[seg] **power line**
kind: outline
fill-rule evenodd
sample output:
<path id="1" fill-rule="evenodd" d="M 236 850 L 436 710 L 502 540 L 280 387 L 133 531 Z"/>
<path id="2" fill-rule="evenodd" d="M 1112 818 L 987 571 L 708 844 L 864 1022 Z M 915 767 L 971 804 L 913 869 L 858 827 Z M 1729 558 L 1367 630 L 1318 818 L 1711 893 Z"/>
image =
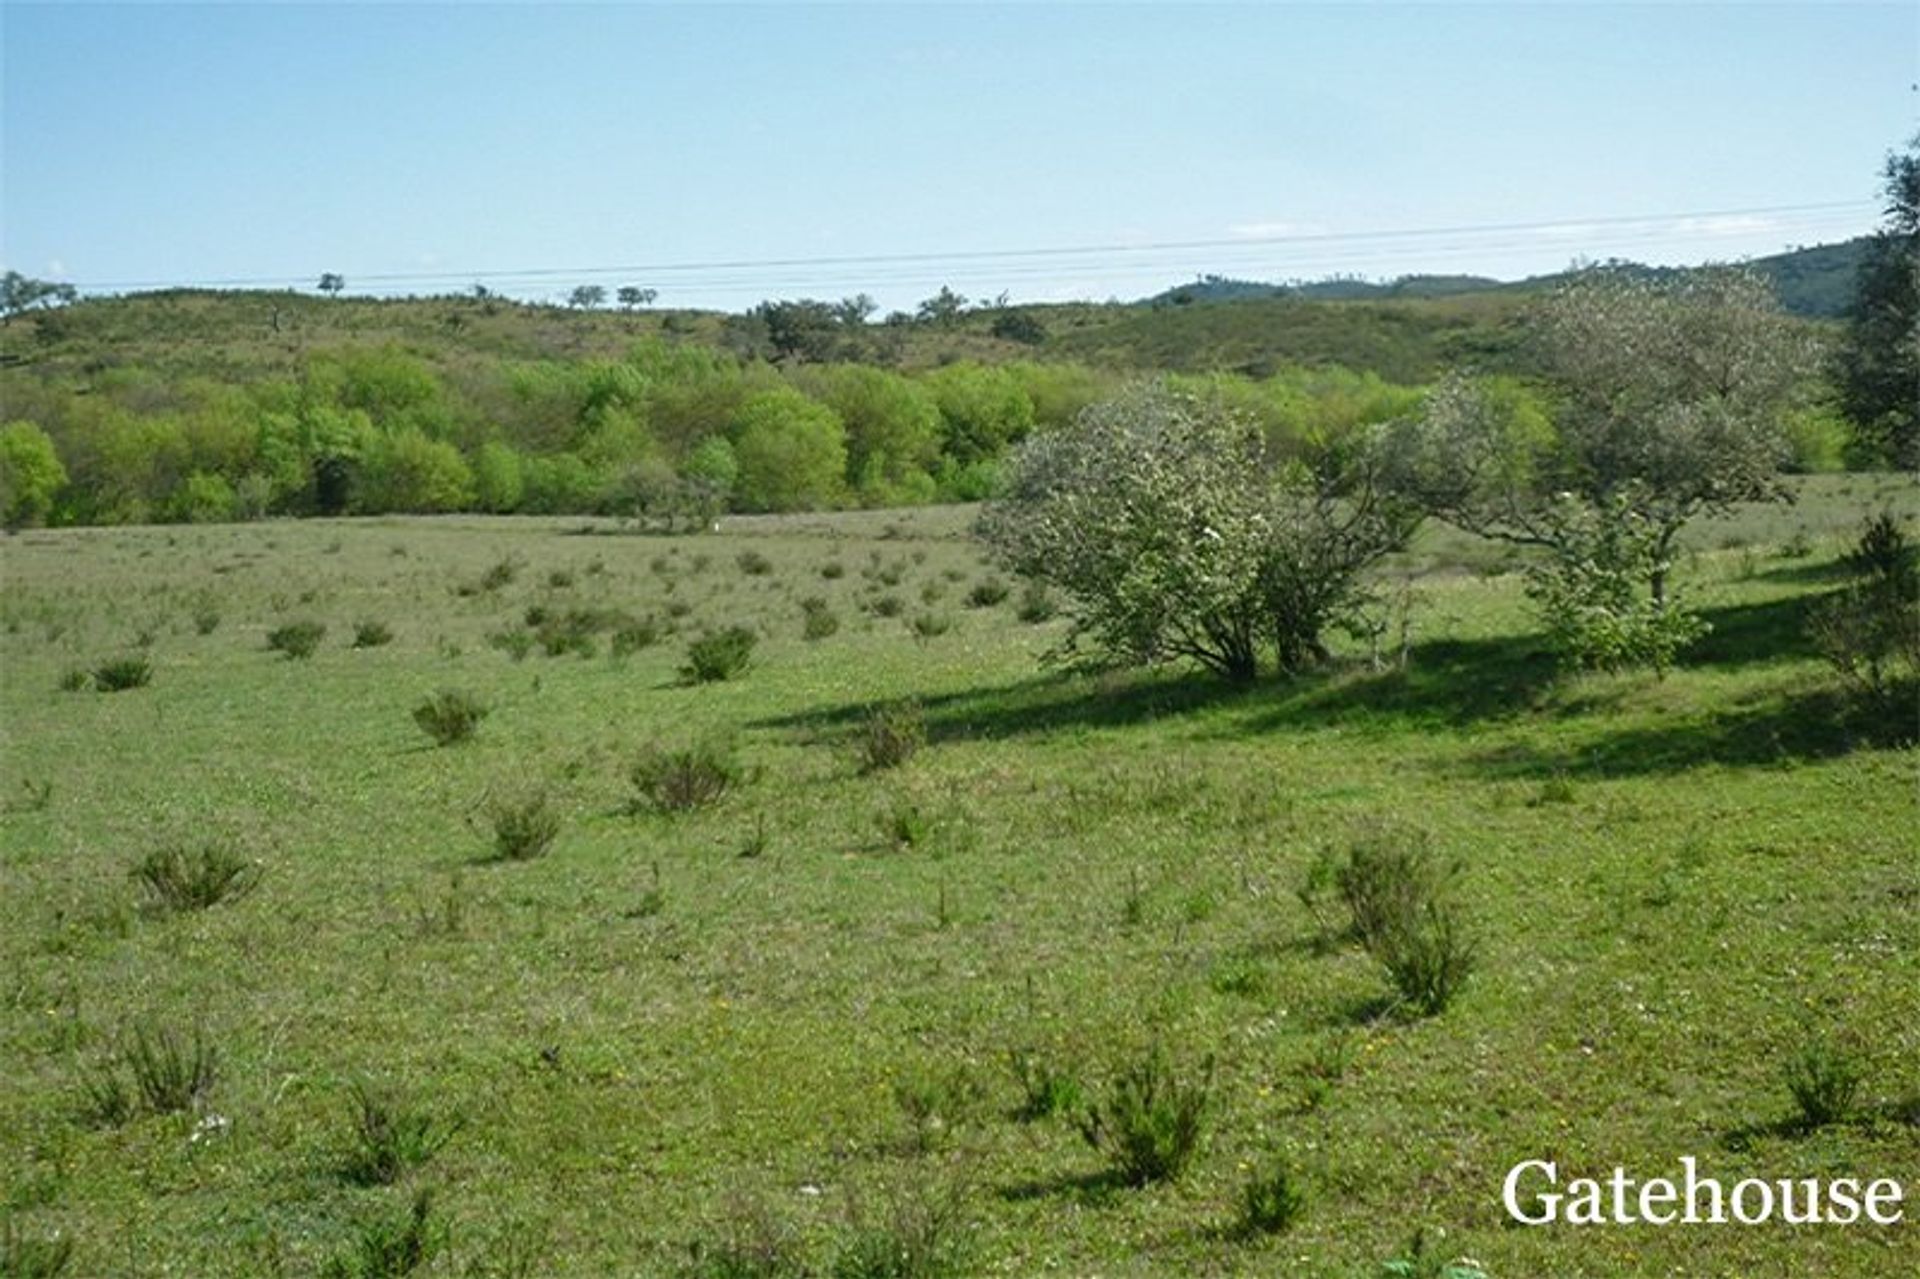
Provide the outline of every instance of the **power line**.
<path id="1" fill-rule="evenodd" d="M 1400 252 L 1425 252 L 1438 247 L 1420 242 L 1445 237 L 1584 232 L 1596 229 L 1635 227 L 1668 235 L 1711 234 L 1705 227 L 1693 234 L 1680 229 L 1689 222 L 1746 217 L 1878 212 L 1873 200 L 1856 200 L 1654 214 L 1610 215 L 1584 218 L 1407 229 L 1236 236 L 1223 238 L 993 250 L 646 263 L 606 266 L 518 268 L 507 270 L 389 272 L 355 275 L 355 284 L 389 285 L 458 282 L 518 281 L 531 285 L 548 280 L 619 275 L 652 279 L 689 275 L 800 269 L 968 266 L 975 270 L 998 261 L 1013 266 L 1045 260 L 1075 271 L 1117 266 L 1124 261 L 1145 261 L 1153 254 L 1372 244 L 1377 255 L 1401 240 Z M 89 292 L 193 287 L 224 288 L 299 286 L 314 277 L 303 275 L 182 280 L 100 281 L 75 285 Z M 695 277 L 670 280 L 676 288 L 719 287 Z M 1482 249 L 1513 248 L 1517 242 L 1470 245 Z M 1531 240 L 1527 247 L 1547 247 Z"/>

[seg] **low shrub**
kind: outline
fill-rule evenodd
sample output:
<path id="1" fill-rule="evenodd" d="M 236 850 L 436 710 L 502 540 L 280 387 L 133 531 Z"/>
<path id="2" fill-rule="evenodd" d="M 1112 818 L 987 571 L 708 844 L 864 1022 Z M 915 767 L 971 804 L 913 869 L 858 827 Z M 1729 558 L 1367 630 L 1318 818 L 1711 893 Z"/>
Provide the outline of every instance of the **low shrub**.
<path id="1" fill-rule="evenodd" d="M 188 1041 L 166 1027 L 155 1030 L 137 1029 L 122 1054 L 142 1101 L 152 1113 L 163 1114 L 187 1110 L 203 1102 L 210 1094 L 218 1076 L 218 1052 L 197 1028 Z"/>
<path id="2" fill-rule="evenodd" d="M 1198 1152 L 1212 1101 L 1214 1062 L 1207 1058 L 1197 1079 L 1187 1080 L 1176 1075 L 1162 1050 L 1157 1048 L 1112 1079 L 1100 1099 L 1077 1115 L 1077 1125 L 1086 1142 L 1105 1156 L 1116 1175 L 1126 1184 L 1136 1186 L 1179 1179 Z"/>
<path id="3" fill-rule="evenodd" d="M 924 643 L 947 633 L 952 629 L 953 621 L 949 615 L 933 612 L 922 612 L 910 620 L 909 627 L 917 642 Z"/>
<path id="4" fill-rule="evenodd" d="M 492 833 L 494 855 L 497 860 L 523 861 L 536 859 L 546 854 L 556 839 L 562 824 L 561 814 L 546 789 L 538 788 L 514 793 L 499 794 L 489 798 L 485 806 L 485 817 Z"/>
<path id="5" fill-rule="evenodd" d="M 810 597 L 801 603 L 803 617 L 802 630 L 803 638 L 809 641 L 818 641 L 829 637 L 838 632 L 840 624 L 838 617 L 833 613 L 824 598 Z"/>
<path id="6" fill-rule="evenodd" d="M 758 551 L 749 550 L 739 553 L 736 557 L 736 563 L 742 574 L 749 576 L 765 576 L 771 574 L 774 566 L 768 557 Z"/>
<path id="7" fill-rule="evenodd" d="M 280 652 L 292 661 L 310 658 L 319 646 L 326 633 L 327 627 L 322 623 L 311 620 L 300 620 L 277 628 L 267 635 L 267 645 L 270 650 Z"/>
<path id="8" fill-rule="evenodd" d="M 963 1212 L 965 1201 L 957 1185 L 940 1186 L 916 1183 L 891 1187 L 884 1215 L 876 1219 L 865 1214 L 857 1205 L 849 1209 L 849 1227 L 834 1253 L 828 1273 L 830 1279 L 949 1279 L 968 1273 Z"/>
<path id="9" fill-rule="evenodd" d="M 904 764 L 925 744 L 927 735 L 924 713 L 918 702 L 905 701 L 871 708 L 865 717 L 858 739 L 858 750 L 863 771 L 872 772 L 888 769 Z"/>
<path id="10" fill-rule="evenodd" d="M 95 667 L 92 673 L 93 686 L 100 692 L 122 691 L 142 687 L 150 683 L 152 676 L 152 667 L 148 659 L 136 655 L 108 660 Z"/>
<path id="11" fill-rule="evenodd" d="M 331 1257 L 321 1272 L 323 1279 L 397 1279 L 420 1272 L 445 1250 L 450 1239 L 446 1226 L 432 1219 L 432 1193 L 424 1188 L 418 1191 L 404 1211 L 384 1213 L 357 1226 L 352 1243 L 346 1250 Z"/>
<path id="12" fill-rule="evenodd" d="M 356 650 L 383 646 L 393 641 L 394 633 L 388 625 L 378 620 L 365 620 L 356 624 L 353 645 Z"/>
<path id="13" fill-rule="evenodd" d="M 9 1215 L 0 1229 L 0 1277 L 7 1279 L 55 1279 L 66 1271 L 72 1261 L 76 1244 L 71 1236 L 54 1235 L 45 1237 L 23 1233 Z"/>
<path id="14" fill-rule="evenodd" d="M 1239 1227 L 1246 1235 L 1277 1234 L 1289 1229 L 1301 1216 L 1306 1202 L 1305 1190 L 1297 1174 L 1283 1161 L 1275 1158 L 1264 1167 L 1256 1170 L 1240 1188 Z"/>
<path id="15" fill-rule="evenodd" d="M 994 607 L 1005 601 L 1010 593 L 1010 589 L 1004 581 L 996 578 L 987 578 L 977 583 L 970 589 L 965 597 L 965 602 L 968 607 L 977 609 Z"/>
<path id="16" fill-rule="evenodd" d="M 689 643 L 681 674 L 690 683 L 721 682 L 735 677 L 746 671 L 758 639 L 753 631 L 743 626 L 733 626 L 699 637 Z"/>
<path id="17" fill-rule="evenodd" d="M 1022 593 L 1015 610 L 1016 616 L 1021 622 L 1031 625 L 1040 624 L 1050 620 L 1058 614 L 1058 605 L 1044 584 L 1036 581 L 1029 581 L 1023 588 Z"/>
<path id="18" fill-rule="evenodd" d="M 425 1165 L 459 1131 L 459 1122 L 443 1120 L 394 1093 L 378 1089 L 362 1080 L 352 1083 L 349 1113 L 349 1144 L 341 1163 L 341 1174 L 352 1184 L 369 1186 L 393 1184 L 414 1169 Z"/>
<path id="19" fill-rule="evenodd" d="M 1032 1050 L 1016 1050 L 1008 1053 L 1008 1069 L 1020 1093 L 1020 1100 L 1013 1117 L 1021 1123 L 1031 1123 L 1056 1115 L 1071 1115 L 1081 1110 L 1085 1093 L 1076 1077 L 1044 1060 Z"/>
<path id="20" fill-rule="evenodd" d="M 85 669 L 75 667 L 64 671 L 58 683 L 59 690 L 66 692 L 77 692 L 84 691 L 92 685 L 93 675 Z M 147 677 L 150 678 L 150 666 L 147 671 Z"/>
<path id="21" fill-rule="evenodd" d="M 645 750 L 629 769 L 629 779 L 638 793 L 634 808 L 667 813 L 685 812 L 714 804 L 746 779 L 746 773 L 729 742 L 710 740 L 675 749 L 664 749 L 654 745 Z"/>
<path id="22" fill-rule="evenodd" d="M 1799 1122 L 1808 1130 L 1841 1122 L 1853 1112 L 1865 1073 L 1864 1061 L 1854 1049 L 1839 1040 L 1830 1038 L 1808 1041 L 1787 1060 L 1783 1071 L 1785 1084 L 1797 1110 Z"/>
<path id="23" fill-rule="evenodd" d="M 535 642 L 533 636 L 523 631 L 497 631 L 488 635 L 488 642 L 491 647 L 504 652 L 515 662 L 523 661 L 531 652 Z"/>
<path id="24" fill-rule="evenodd" d="M 612 632 L 611 651 L 616 658 L 629 656 L 636 651 L 654 646 L 661 639 L 661 629 L 658 622 L 652 617 L 627 621 Z"/>
<path id="25" fill-rule="evenodd" d="M 260 869 L 226 846 L 208 842 L 197 847 L 170 845 L 149 852 L 132 868 L 132 877 L 144 888 L 156 907 L 172 914 L 205 909 L 225 900 L 242 896 L 257 886 Z"/>
<path id="26" fill-rule="evenodd" d="M 490 710 L 476 695 L 460 690 L 445 688 L 415 707 L 413 717 L 417 725 L 438 745 L 444 747 L 469 740 L 475 735 L 481 722 Z"/>

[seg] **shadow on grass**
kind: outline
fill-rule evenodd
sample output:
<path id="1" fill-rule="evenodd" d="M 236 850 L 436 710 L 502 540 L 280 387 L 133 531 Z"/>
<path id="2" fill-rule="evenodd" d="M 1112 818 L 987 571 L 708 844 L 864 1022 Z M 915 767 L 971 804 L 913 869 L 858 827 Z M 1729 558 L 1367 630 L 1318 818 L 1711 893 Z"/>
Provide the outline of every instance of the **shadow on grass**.
<path id="1" fill-rule="evenodd" d="M 1100 1206 L 1109 1203 L 1130 1186 L 1125 1178 L 1113 1170 L 1103 1170 L 1099 1172 L 1064 1174 L 1009 1183 L 997 1188 L 997 1196 L 1005 1202 L 1023 1202 L 1054 1198 L 1066 1198 L 1090 1206 Z"/>
<path id="2" fill-rule="evenodd" d="M 1001 739 L 1072 730 L 1126 727 L 1213 706 L 1242 703 L 1262 695 L 1265 686 L 1234 685 L 1198 672 L 1175 674 L 1137 674 L 1111 684 L 1094 675 L 1055 672 L 1017 683 L 920 699 L 930 742 L 972 738 Z M 852 729 L 864 721 L 878 699 L 753 722 L 749 727 L 800 728 L 826 732 Z"/>
<path id="3" fill-rule="evenodd" d="M 1896 711 L 1870 713 L 1853 704 L 1837 689 L 1824 688 L 1774 696 L 1678 722 L 1635 727 L 1556 750 L 1507 745 L 1469 760 L 1469 771 L 1493 778 L 1544 780 L 1561 774 L 1573 779 L 1623 777 L 1679 772 L 1707 765 L 1761 767 L 1839 757 L 1860 749 L 1894 747 L 1911 742 L 1915 726 Z"/>
<path id="4" fill-rule="evenodd" d="M 1291 679 L 1272 678 L 1237 686 L 1200 671 L 1128 673 L 1112 676 L 1057 672 L 995 687 L 954 692 L 921 700 L 930 741 L 1005 739 L 1070 731 L 1124 728 L 1216 708 L 1235 711 L 1229 735 L 1363 723 L 1383 728 L 1467 728 L 1541 712 L 1563 718 L 1603 718 L 1610 704 L 1605 698 L 1572 704 L 1554 700 L 1558 664 L 1538 634 L 1436 639 L 1416 645 L 1407 668 L 1379 671 L 1336 665 Z M 1899 739 L 1899 733 L 1854 722 L 1832 694 L 1818 693 L 1732 709 L 1705 720 L 1631 730 L 1570 755 L 1491 755 L 1481 761 L 1487 772 L 1526 776 L 1556 773 L 1642 773 L 1690 767 L 1701 763 L 1768 764 L 1792 756 L 1823 757 Z M 1814 657 L 1804 626 L 1810 596 L 1702 610 L 1713 629 L 1684 656 L 1682 670 L 1726 669 Z M 750 728 L 801 729 L 828 736 L 849 731 L 861 722 L 875 703 L 860 701 L 752 722 Z"/>

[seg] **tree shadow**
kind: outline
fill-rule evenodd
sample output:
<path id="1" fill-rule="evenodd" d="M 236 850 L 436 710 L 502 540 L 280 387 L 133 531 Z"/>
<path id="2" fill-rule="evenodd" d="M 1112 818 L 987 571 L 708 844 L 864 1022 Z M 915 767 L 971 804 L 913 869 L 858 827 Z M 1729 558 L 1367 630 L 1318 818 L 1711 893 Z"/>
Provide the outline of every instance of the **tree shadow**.
<path id="1" fill-rule="evenodd" d="M 1023 1202 L 1052 1198 L 1067 1198 L 1088 1206 L 1102 1206 L 1110 1203 L 1130 1185 L 1119 1173 L 1109 1169 L 1090 1173 L 1071 1173 L 1024 1180 L 1000 1185 L 995 1192 L 1004 1202 Z"/>
<path id="2" fill-rule="evenodd" d="M 1818 656 L 1806 629 L 1810 597 L 1794 596 L 1763 603 L 1703 609 L 1698 614 L 1712 629 L 1682 654 L 1682 667 L 1737 666 Z"/>
<path id="3" fill-rule="evenodd" d="M 1074 730 L 1128 727 L 1213 706 L 1241 702 L 1262 695 L 1262 685 L 1235 685 L 1200 672 L 1129 674 L 1112 683 L 1098 676 L 1070 672 L 1049 674 L 1011 684 L 945 694 L 919 699 L 930 742 L 964 739 L 1002 739 Z M 851 730 L 883 699 L 874 699 L 750 722 L 750 727 L 811 730 L 821 732 Z"/>
<path id="4" fill-rule="evenodd" d="M 1559 750 L 1510 744 L 1469 759 L 1467 769 L 1483 777 L 1540 780 L 1562 774 L 1574 778 L 1615 778 L 1677 773 L 1708 765 L 1749 768 L 1776 766 L 1796 761 L 1835 758 L 1859 750 L 1903 745 L 1911 741 L 1916 727 L 1892 711 L 1881 715 L 1863 710 L 1834 688 L 1762 697 L 1697 718 L 1625 730 Z"/>
<path id="5" fill-rule="evenodd" d="M 1777 567 L 1753 573 L 1755 580 L 1777 583 L 1813 585 L 1818 584 L 1839 584 L 1854 576 L 1854 570 L 1843 560 L 1831 559 L 1825 561 L 1801 563 Z"/>

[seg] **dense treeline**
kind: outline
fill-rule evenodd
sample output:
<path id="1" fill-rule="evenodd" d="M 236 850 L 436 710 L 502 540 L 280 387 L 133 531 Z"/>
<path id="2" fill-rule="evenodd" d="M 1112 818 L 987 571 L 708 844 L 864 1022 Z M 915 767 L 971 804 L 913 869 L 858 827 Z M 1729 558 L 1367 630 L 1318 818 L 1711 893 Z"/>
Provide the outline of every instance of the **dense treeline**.
<path id="1" fill-rule="evenodd" d="M 1023 361 L 994 366 L 965 361 L 915 373 L 847 363 L 778 365 L 706 347 L 646 340 L 620 359 L 471 362 L 445 369 L 398 346 L 348 347 L 311 353 L 297 375 L 236 384 L 207 376 L 168 378 L 140 368 L 105 369 L 81 385 L 12 381 L 0 447 L 9 480 L 8 522 L 65 524 L 227 520 L 268 516 L 460 511 L 617 514 L 671 524 L 707 518 L 719 510 L 772 511 L 978 499 L 987 494 L 1004 451 L 1031 433 L 1064 424 L 1119 385 L 1124 375 L 1076 364 Z M 1303 439 L 1339 423 L 1384 420 L 1416 404 L 1421 392 L 1361 372 L 1287 369 L 1261 380 L 1226 374 L 1177 379 L 1229 399 L 1253 415 L 1276 438 Z"/>

